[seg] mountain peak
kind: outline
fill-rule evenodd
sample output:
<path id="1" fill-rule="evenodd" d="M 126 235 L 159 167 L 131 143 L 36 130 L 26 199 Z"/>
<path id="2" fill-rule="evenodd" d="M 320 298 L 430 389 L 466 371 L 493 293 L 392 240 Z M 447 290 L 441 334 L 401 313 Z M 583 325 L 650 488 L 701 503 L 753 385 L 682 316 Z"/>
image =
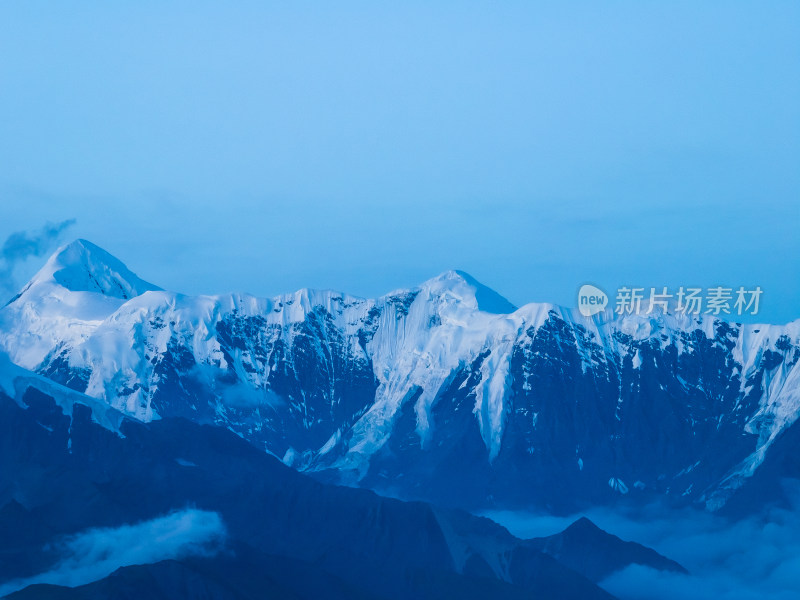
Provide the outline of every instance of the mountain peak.
<path id="1" fill-rule="evenodd" d="M 36 275 L 28 286 L 41 282 L 55 283 L 73 292 L 84 291 L 127 300 L 148 291 L 161 289 L 156 286 L 143 280 L 131 271 L 118 259 L 98 246 L 84 239 L 78 239 L 58 249 Z"/>
<path id="2" fill-rule="evenodd" d="M 495 314 L 506 314 L 515 312 L 518 308 L 497 292 L 486 286 L 464 271 L 458 270 L 448 270 L 425 282 L 421 287 L 437 294 L 450 292 L 462 297 L 474 297 L 478 310 Z"/>
<path id="3" fill-rule="evenodd" d="M 582 516 L 571 524 L 565 531 L 573 533 L 580 532 L 585 534 L 588 533 L 606 533 L 601 529 L 592 521 L 588 517 Z"/>

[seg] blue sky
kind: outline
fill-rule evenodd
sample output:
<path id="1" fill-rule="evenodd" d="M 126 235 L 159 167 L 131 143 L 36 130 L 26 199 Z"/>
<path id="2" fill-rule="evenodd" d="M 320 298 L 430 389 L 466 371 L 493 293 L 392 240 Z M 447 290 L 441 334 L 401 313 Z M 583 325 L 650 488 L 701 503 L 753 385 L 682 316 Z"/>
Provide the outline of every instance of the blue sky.
<path id="1" fill-rule="evenodd" d="M 0 6 L 0 236 L 68 218 L 78 219 L 65 238 L 84 237 L 108 249 L 149 281 L 190 294 L 238 290 L 267 295 L 304 287 L 330 287 L 369 297 L 415 284 L 449 268 L 463 269 L 515 302 L 552 301 L 573 306 L 576 289 L 587 280 L 610 290 L 620 285 L 761 285 L 762 319 L 781 323 L 800 316 L 800 5 L 794 2 L 253 3 L 43 3 L 34 1 Z"/>

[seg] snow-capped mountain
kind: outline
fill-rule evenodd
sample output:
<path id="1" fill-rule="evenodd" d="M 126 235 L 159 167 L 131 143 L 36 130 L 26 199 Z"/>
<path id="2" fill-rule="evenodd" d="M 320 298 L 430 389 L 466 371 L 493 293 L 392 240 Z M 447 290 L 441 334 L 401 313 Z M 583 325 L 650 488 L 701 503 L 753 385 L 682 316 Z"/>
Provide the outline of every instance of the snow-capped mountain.
<path id="1" fill-rule="evenodd" d="M 192 297 L 165 291 L 138 278 L 119 261 L 91 243 L 80 240 L 62 248 L 0 313 L 0 347 L 17 364 L 100 400 L 144 422 L 173 415 L 223 425 L 292 466 L 328 478 L 407 497 L 418 497 L 462 505 L 545 506 L 564 511 L 583 504 L 657 495 L 717 508 L 760 467 L 775 440 L 794 424 L 800 411 L 800 320 L 786 325 L 740 325 L 705 316 L 662 314 L 616 316 L 606 312 L 587 319 L 576 311 L 544 303 L 516 307 L 463 272 L 449 271 L 411 290 L 400 290 L 372 300 L 330 291 L 304 290 L 270 299 L 238 294 Z"/>

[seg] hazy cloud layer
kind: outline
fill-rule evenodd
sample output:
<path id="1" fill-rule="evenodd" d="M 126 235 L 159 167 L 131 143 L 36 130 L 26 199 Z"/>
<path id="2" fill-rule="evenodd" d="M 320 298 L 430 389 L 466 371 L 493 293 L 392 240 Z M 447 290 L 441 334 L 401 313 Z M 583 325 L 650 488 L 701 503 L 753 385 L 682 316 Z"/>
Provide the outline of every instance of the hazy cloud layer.
<path id="1" fill-rule="evenodd" d="M 711 598 L 722 600 L 793 599 L 800 597 L 800 513 L 795 505 L 792 510 L 770 510 L 761 515 L 738 521 L 731 521 L 720 516 L 692 509 L 677 510 L 651 506 L 635 514 L 622 514 L 604 510 L 593 510 L 585 514 L 603 529 L 624 539 L 642 543 L 679 562 L 689 570 L 689 575 L 661 572 L 639 566 L 632 566 L 607 578 L 600 585 L 622 600 L 704 600 Z M 521 537 L 533 537 L 551 534 L 561 530 L 581 515 L 565 518 L 509 512 L 495 512 L 487 515 L 505 526 L 513 533 Z"/>
<path id="2" fill-rule="evenodd" d="M 0 293 L 4 296 L 14 292 L 16 285 L 14 278 L 14 272 L 17 265 L 32 257 L 42 256 L 54 247 L 63 231 L 75 224 L 76 219 L 70 219 L 55 223 L 48 223 L 38 230 L 28 231 L 17 231 L 8 236 L 0 249 Z"/>
<path id="3" fill-rule="evenodd" d="M 189 555 L 206 555 L 215 553 L 225 539 L 225 527 L 218 513 L 191 509 L 187 509 L 147 521 L 113 528 L 91 529 L 61 540 L 57 545 L 61 552 L 61 559 L 51 570 L 29 578 L 3 583 L 0 587 L 0 597 L 33 584 L 50 584 L 73 587 L 102 579 L 121 567 L 140 564 L 148 564 Z"/>
<path id="4" fill-rule="evenodd" d="M 690 575 L 664 573 L 637 566 L 630 567 L 609 577 L 602 585 L 621 599 L 664 600 L 678 598 L 686 600 L 701 600 L 712 598 L 723 600 L 760 600 L 766 598 L 777 600 L 800 598 L 800 515 L 786 510 L 772 510 L 766 515 L 733 522 L 704 513 L 685 511 L 675 515 L 652 516 L 652 533 L 646 533 L 646 523 L 629 524 L 633 534 L 638 527 L 641 531 L 639 538 L 664 554 L 677 560 L 689 569 Z"/>

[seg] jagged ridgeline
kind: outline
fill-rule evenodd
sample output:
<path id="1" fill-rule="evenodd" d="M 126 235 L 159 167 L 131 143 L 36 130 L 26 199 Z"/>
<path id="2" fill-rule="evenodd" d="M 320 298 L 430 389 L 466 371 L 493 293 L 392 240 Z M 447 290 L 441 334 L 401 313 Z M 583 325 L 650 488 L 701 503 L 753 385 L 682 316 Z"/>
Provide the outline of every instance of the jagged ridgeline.
<path id="1" fill-rule="evenodd" d="M 705 315 L 663 314 L 583 317 L 576 311 L 545 303 L 516 307 L 463 272 L 449 271 L 410 290 L 400 290 L 374 300 L 329 291 L 303 290 L 269 299 L 237 294 L 192 297 L 165 291 L 137 277 L 118 260 L 88 241 L 79 240 L 59 250 L 0 314 L 0 347 L 19 365 L 104 402 L 143 422 L 174 415 L 226 427 L 289 465 L 323 479 L 368 487 L 384 493 L 473 508 L 542 506 L 561 511 L 620 500 L 645 502 L 657 497 L 718 509 L 781 450 L 777 440 L 790 434 L 800 410 L 800 320 L 784 326 L 734 324 Z"/>

